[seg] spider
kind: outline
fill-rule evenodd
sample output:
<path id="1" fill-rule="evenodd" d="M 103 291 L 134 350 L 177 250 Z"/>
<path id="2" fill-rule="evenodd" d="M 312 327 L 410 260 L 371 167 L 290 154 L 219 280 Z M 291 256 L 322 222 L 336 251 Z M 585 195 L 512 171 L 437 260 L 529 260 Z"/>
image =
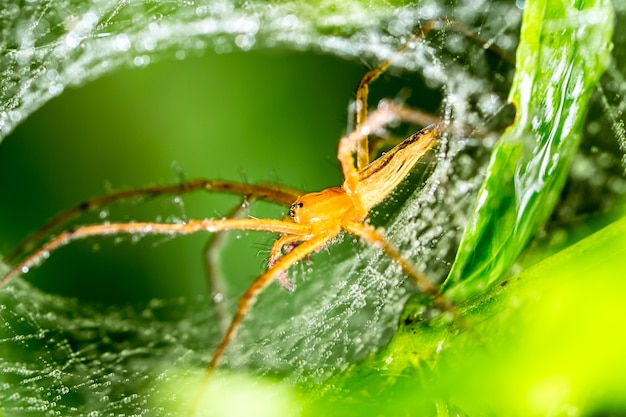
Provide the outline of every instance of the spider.
<path id="1" fill-rule="evenodd" d="M 356 129 L 339 140 L 337 155 L 344 180 L 342 185 L 307 194 L 286 187 L 258 184 L 244 184 L 228 181 L 199 179 L 176 185 L 131 190 L 89 200 L 60 215 L 47 224 L 8 257 L 7 261 L 15 261 L 22 253 L 31 252 L 15 265 L 0 281 L 0 287 L 42 261 L 53 251 L 73 241 L 89 237 L 125 234 L 188 234 L 201 232 L 218 233 L 231 230 L 263 231 L 280 235 L 270 248 L 268 268 L 255 279 L 239 300 L 236 311 L 214 353 L 205 373 L 207 379 L 218 365 L 225 351 L 260 293 L 274 280 L 289 290 L 291 285 L 286 275 L 287 270 L 308 256 L 332 244 L 341 233 L 351 234 L 384 252 L 420 290 L 432 298 L 434 306 L 456 318 L 455 309 L 431 282 L 384 237 L 384 231 L 377 229 L 368 223 L 368 216 L 371 210 L 391 194 L 423 156 L 437 144 L 440 137 L 449 127 L 439 123 L 435 123 L 415 133 L 371 163 L 371 151 L 368 137 L 395 121 L 402 121 L 424 123 L 424 113 L 383 100 L 369 116 L 367 104 L 369 85 L 391 66 L 391 61 L 384 61 L 363 75 L 356 92 Z M 96 224 L 80 226 L 66 230 L 32 250 L 36 243 L 50 234 L 53 230 L 81 212 L 134 196 L 154 196 L 166 194 L 181 194 L 200 189 L 241 195 L 246 198 L 267 200 L 289 206 L 288 216 L 278 219 L 240 218 L 236 216 L 218 219 L 189 220 L 183 223 L 164 223 L 148 222 Z M 413 37 L 413 41 L 421 38 L 434 29 L 440 29 L 443 23 L 473 40 L 479 39 L 461 26 L 451 21 L 435 20 L 427 22 Z M 487 48 L 503 55 L 492 43 Z M 408 43 L 397 51 L 401 52 L 410 47 Z"/>

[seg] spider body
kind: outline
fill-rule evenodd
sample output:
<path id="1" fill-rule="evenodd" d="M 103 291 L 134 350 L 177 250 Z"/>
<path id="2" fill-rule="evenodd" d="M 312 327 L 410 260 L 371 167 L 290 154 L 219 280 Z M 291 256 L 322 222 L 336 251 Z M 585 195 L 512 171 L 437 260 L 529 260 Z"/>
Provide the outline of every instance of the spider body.
<path id="1" fill-rule="evenodd" d="M 333 187 L 299 196 L 289 209 L 289 217 L 294 223 L 310 226 L 310 234 L 301 238 L 303 240 L 323 234 L 332 234 L 336 235 L 342 230 L 347 230 L 356 223 L 363 224 L 372 208 L 379 204 L 390 194 L 394 191 L 399 184 L 409 173 L 422 156 L 432 147 L 436 144 L 436 129 L 433 127 L 425 129 L 410 137 L 364 168 L 357 173 L 358 181 L 355 188 L 348 180 L 341 186 Z"/>
<path id="2" fill-rule="evenodd" d="M 366 220 L 370 210 L 384 200 L 408 174 L 419 160 L 436 142 L 436 129 L 432 127 L 424 129 L 408 138 L 385 154 L 357 172 L 358 180 L 354 189 L 353 184 L 346 180 L 342 186 L 333 187 L 300 196 L 290 205 L 289 216 L 284 219 L 309 228 L 305 235 L 284 235 L 275 242 L 270 253 L 268 265 L 271 269 L 284 253 L 289 253 L 298 243 L 309 240 L 320 241 L 318 251 L 343 231 L 355 234 L 350 230 L 360 229 Z M 289 290 L 293 290 L 293 284 L 287 278 L 286 272 L 282 271 L 275 278 L 280 285 Z M 354 163 L 348 157 L 348 167 L 353 167 Z M 354 175 L 353 168 L 348 170 Z"/>
<path id="3" fill-rule="evenodd" d="M 348 222 L 363 222 L 372 208 L 379 204 L 396 189 L 400 182 L 404 180 L 423 155 L 436 144 L 437 131 L 435 127 L 429 127 L 411 136 L 358 172 L 358 180 L 355 188 L 348 180 L 340 187 L 333 187 L 301 196 L 290 206 L 289 215 L 294 222 L 313 226 L 319 222 L 326 222 L 344 224 Z"/>

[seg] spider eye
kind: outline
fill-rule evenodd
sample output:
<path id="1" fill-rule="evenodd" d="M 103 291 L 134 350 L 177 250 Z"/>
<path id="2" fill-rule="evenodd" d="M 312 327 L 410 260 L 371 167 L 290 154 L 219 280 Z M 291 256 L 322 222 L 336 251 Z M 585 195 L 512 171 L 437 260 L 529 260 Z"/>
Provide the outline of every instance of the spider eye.
<path id="1" fill-rule="evenodd" d="M 295 220 L 297 216 L 297 211 L 298 209 L 303 207 L 305 203 L 301 202 L 295 202 L 290 206 L 289 213 L 290 217 L 291 217 Z"/>

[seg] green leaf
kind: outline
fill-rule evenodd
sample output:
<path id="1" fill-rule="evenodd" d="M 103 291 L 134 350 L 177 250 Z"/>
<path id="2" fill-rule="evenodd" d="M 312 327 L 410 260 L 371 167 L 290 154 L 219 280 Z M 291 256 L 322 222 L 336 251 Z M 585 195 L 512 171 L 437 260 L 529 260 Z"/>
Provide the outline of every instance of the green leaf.
<path id="1" fill-rule="evenodd" d="M 462 300 L 478 293 L 496 280 L 511 267 L 532 237 L 551 214 L 562 188 L 571 163 L 580 141 L 589 98 L 606 67 L 610 56 L 614 16 L 611 2 L 604 0 L 582 1 L 546 1 L 528 1 L 524 13 L 521 41 L 517 53 L 516 73 L 509 99 L 517 106 L 517 119 L 495 146 L 485 180 L 479 193 L 474 211 L 465 230 L 457 257 L 442 290 L 453 300 Z"/>

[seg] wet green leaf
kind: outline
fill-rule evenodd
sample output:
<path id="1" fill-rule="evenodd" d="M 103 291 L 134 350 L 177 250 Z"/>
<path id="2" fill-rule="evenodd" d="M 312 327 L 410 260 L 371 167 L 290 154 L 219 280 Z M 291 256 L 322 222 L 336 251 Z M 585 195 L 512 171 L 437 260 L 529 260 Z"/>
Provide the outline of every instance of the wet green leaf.
<path id="1" fill-rule="evenodd" d="M 551 213 L 562 188 L 574 154 L 579 144 L 589 98 L 608 63 L 613 29 L 613 11 L 611 3 L 605 0 L 589 1 L 533 1 L 526 4 L 520 45 L 518 49 L 516 75 L 509 99 L 517 106 L 517 119 L 497 143 L 473 213 L 466 228 L 453 268 L 443 287 L 448 297 L 454 300 L 461 300 L 478 293 L 499 278 L 510 268 L 535 232 L 541 227 Z"/>

